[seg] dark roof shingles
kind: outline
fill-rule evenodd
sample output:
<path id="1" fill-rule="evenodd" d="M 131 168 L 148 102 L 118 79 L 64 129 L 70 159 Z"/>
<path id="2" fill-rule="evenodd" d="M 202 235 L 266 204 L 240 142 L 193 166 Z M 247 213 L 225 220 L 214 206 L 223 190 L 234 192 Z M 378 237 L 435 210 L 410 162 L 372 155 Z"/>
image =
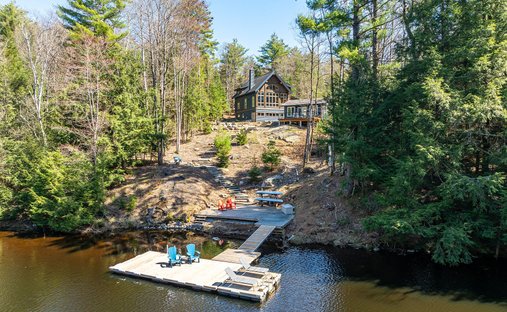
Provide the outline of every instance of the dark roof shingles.
<path id="1" fill-rule="evenodd" d="M 233 97 L 235 98 L 241 96 L 246 95 L 250 93 L 258 91 L 266 82 L 270 78 L 274 75 L 276 75 L 278 79 L 280 79 L 281 83 L 286 86 L 290 93 L 290 85 L 289 85 L 283 81 L 281 77 L 273 71 L 271 71 L 266 74 L 258 77 L 255 77 L 254 80 L 253 88 L 251 89 L 248 88 L 249 84 L 249 81 L 244 82 L 246 83 L 241 84 L 239 88 L 236 89 L 236 93 Z"/>

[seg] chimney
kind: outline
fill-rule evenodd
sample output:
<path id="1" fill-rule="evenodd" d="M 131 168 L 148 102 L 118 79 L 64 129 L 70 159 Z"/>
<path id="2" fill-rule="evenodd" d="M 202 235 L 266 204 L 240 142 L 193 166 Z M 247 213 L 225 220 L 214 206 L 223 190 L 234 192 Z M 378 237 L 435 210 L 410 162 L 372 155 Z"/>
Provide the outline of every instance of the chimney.
<path id="1" fill-rule="evenodd" d="M 252 90 L 254 86 L 254 84 L 255 74 L 254 69 L 250 69 L 249 72 L 249 82 L 248 87 L 249 85 L 249 90 Z"/>

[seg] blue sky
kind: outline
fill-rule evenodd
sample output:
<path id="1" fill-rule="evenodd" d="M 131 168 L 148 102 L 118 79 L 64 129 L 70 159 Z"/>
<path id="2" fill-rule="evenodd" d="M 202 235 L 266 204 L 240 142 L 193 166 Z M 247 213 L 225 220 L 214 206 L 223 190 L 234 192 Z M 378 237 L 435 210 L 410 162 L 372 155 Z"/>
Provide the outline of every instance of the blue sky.
<path id="1" fill-rule="evenodd" d="M 208 0 L 211 12 L 214 19 L 213 24 L 215 39 L 221 43 L 232 41 L 233 38 L 237 38 L 242 45 L 249 49 L 248 54 L 253 55 L 257 54 L 258 50 L 269 38 L 274 32 L 284 40 L 289 46 L 297 46 L 295 26 L 294 21 L 297 15 L 303 13 L 307 12 L 305 0 Z M 56 5 L 66 3 L 66 0 L 15 0 L 18 5 L 31 13 L 40 14 L 46 13 L 55 10 Z M 0 4 L 5 4 L 11 2 L 11 0 L 0 0 Z"/>

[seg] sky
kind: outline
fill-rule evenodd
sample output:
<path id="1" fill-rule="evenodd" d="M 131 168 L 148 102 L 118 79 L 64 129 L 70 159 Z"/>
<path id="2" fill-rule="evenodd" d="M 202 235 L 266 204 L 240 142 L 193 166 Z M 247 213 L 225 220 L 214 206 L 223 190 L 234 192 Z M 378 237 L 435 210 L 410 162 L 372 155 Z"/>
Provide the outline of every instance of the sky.
<path id="1" fill-rule="evenodd" d="M 213 17 L 213 27 L 215 38 L 220 44 L 231 41 L 235 38 L 244 46 L 248 49 L 248 55 L 257 55 L 260 47 L 268 40 L 272 33 L 276 33 L 280 37 L 290 46 L 298 46 L 297 38 L 294 21 L 298 14 L 307 12 L 305 0 L 208 0 L 210 10 Z M 67 0 L 15 0 L 15 3 L 32 14 L 39 15 L 54 11 L 58 4 L 65 4 Z M 0 0 L 0 4 L 7 4 L 13 0 Z"/>

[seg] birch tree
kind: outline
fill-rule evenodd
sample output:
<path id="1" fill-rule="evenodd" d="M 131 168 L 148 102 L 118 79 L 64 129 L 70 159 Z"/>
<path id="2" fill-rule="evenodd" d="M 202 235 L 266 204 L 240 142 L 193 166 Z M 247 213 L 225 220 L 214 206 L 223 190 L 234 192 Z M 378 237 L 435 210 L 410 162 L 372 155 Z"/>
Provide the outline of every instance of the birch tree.
<path id="1" fill-rule="evenodd" d="M 61 59 L 63 48 L 63 44 L 66 38 L 64 29 L 52 19 L 47 19 L 36 22 L 28 20 L 22 23 L 18 38 L 21 55 L 23 59 L 30 71 L 29 106 L 29 116 L 25 119 L 30 123 L 35 121 L 39 131 L 34 131 L 35 136 L 47 147 L 48 143 L 47 138 L 45 120 L 45 114 L 48 109 L 50 88 L 49 84 L 52 80 Z"/>

